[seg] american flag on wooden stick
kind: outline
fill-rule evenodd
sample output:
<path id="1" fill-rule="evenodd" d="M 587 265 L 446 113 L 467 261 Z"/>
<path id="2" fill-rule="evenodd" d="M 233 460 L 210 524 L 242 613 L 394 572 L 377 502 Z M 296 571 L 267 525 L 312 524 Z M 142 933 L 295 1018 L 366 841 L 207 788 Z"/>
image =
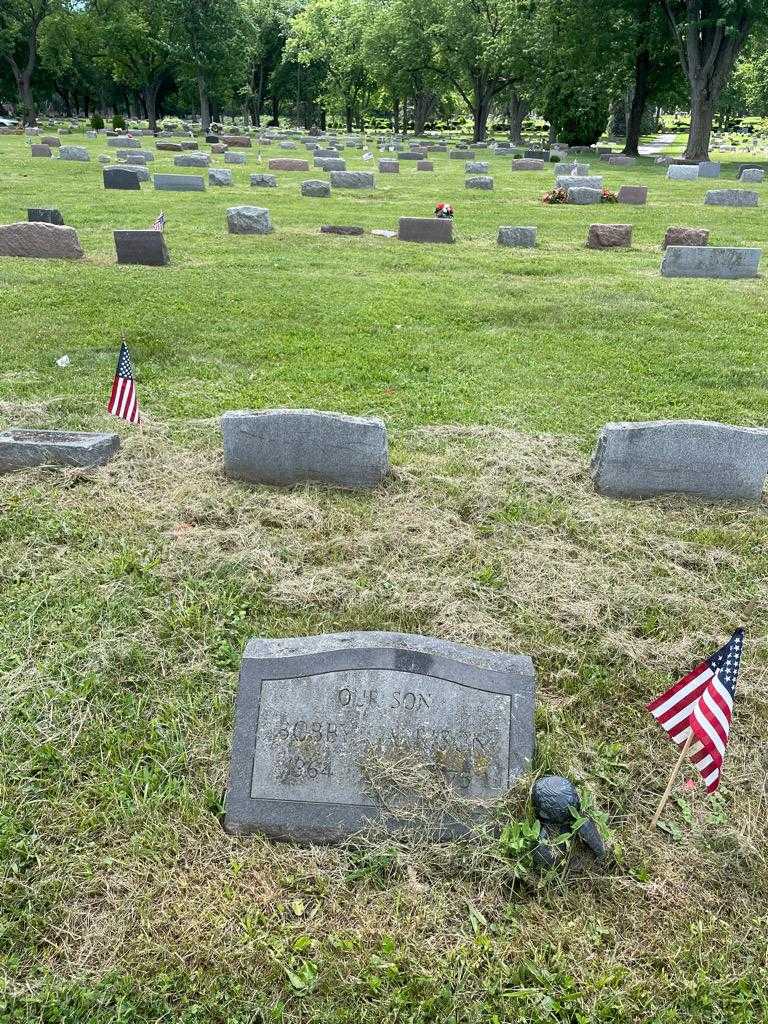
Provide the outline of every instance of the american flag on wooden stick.
<path id="1" fill-rule="evenodd" d="M 715 792 L 720 782 L 725 752 L 729 738 L 735 688 L 738 676 L 745 630 L 739 628 L 727 643 L 648 705 L 648 709 L 676 744 L 685 744 L 691 759 L 702 777 L 709 793 Z"/>
<path id="2" fill-rule="evenodd" d="M 165 214 L 161 210 L 161 212 L 152 225 L 152 229 L 163 232 L 166 221 L 166 217 Z"/>
<path id="3" fill-rule="evenodd" d="M 121 345 L 116 372 L 108 405 L 106 410 L 112 415 L 132 423 L 140 423 L 140 418 L 138 400 L 135 383 L 133 367 L 127 347 L 124 340 Z"/>

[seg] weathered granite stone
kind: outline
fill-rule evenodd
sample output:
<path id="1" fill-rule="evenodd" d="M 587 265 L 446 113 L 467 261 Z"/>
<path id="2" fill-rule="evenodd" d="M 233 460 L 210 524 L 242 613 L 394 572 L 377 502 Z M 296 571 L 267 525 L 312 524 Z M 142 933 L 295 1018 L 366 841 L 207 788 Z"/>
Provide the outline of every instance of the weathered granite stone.
<path id="1" fill-rule="evenodd" d="M 24 429 L 11 429 L 0 433 L 0 474 L 47 465 L 71 467 L 88 467 L 104 465 L 114 456 L 120 446 L 120 437 L 113 433 L 93 433 Z"/>
<path id="2" fill-rule="evenodd" d="M 297 147 L 295 142 L 288 140 L 284 140 L 279 143 L 279 148 L 286 150 L 295 150 Z"/>
<path id="3" fill-rule="evenodd" d="M 150 162 L 154 161 L 155 157 L 154 153 L 148 150 L 143 150 L 137 149 L 135 150 L 128 149 L 117 151 L 116 156 L 120 159 L 127 159 L 130 163 L 134 164 Z"/>
<path id="4" fill-rule="evenodd" d="M 709 229 L 685 227 L 669 227 L 666 232 L 662 245 L 663 250 L 670 246 L 704 246 L 708 244 L 710 234 Z"/>
<path id="5" fill-rule="evenodd" d="M 697 180 L 699 175 L 699 169 L 698 165 L 680 164 L 672 164 L 667 169 L 667 178 L 670 180 Z"/>
<path id="6" fill-rule="evenodd" d="M 378 168 L 380 173 L 399 173 L 399 163 L 395 160 L 383 158 L 378 161 Z"/>
<path id="7" fill-rule="evenodd" d="M 434 163 L 429 160 L 419 160 L 416 164 L 416 171 L 430 172 L 434 170 Z"/>
<path id="8" fill-rule="evenodd" d="M 127 136 L 111 136 L 113 137 L 108 137 L 107 142 L 108 147 L 122 148 L 127 149 L 132 148 L 136 149 L 141 147 L 141 144 L 140 140 Z"/>
<path id="9" fill-rule="evenodd" d="M 620 204 L 635 205 L 646 205 L 648 191 L 646 186 L 639 186 L 623 185 L 619 187 L 618 196 L 618 200 Z"/>
<path id="10" fill-rule="evenodd" d="M 239 835 L 261 831 L 276 839 L 326 843 L 339 841 L 371 824 L 392 829 L 418 829 L 433 839 L 462 836 L 505 796 L 515 779 L 530 769 L 534 744 L 535 673 L 531 659 L 415 635 L 361 632 L 286 639 L 253 639 L 247 644 L 241 667 L 225 820 L 226 831 Z M 406 769 L 418 773 L 433 791 L 448 794 L 432 801 L 397 780 Z"/>
<path id="11" fill-rule="evenodd" d="M 346 161 L 339 158 L 314 157 L 313 162 L 314 166 L 325 171 L 342 171 L 346 170 Z"/>
<path id="12" fill-rule="evenodd" d="M 269 160 L 268 165 L 268 170 L 303 171 L 309 171 L 310 168 L 308 160 L 304 160 L 288 158 L 274 158 Z"/>
<path id="13" fill-rule="evenodd" d="M 665 277 L 685 277 L 730 279 L 757 277 L 762 250 L 755 248 L 748 248 L 682 245 L 666 245 L 660 273 Z"/>
<path id="14" fill-rule="evenodd" d="M 469 176 L 465 180 L 465 187 L 471 189 L 493 190 L 494 185 L 494 181 L 493 177 L 485 175 Z"/>
<path id="15" fill-rule="evenodd" d="M 196 167 L 201 168 L 210 166 L 210 155 L 203 153 L 198 152 L 194 153 L 183 153 L 173 158 L 174 165 L 178 167 Z"/>
<path id="16" fill-rule="evenodd" d="M 164 266 L 169 264 L 170 260 L 163 231 L 150 230 L 114 230 L 114 238 L 118 264 L 142 265 L 147 266 Z"/>
<path id="17" fill-rule="evenodd" d="M 453 243 L 453 221 L 449 219 L 406 217 L 399 218 L 398 236 L 399 240 L 417 242 L 440 243 Z"/>
<path id="18" fill-rule="evenodd" d="M 530 149 L 524 151 L 524 158 L 531 159 L 539 159 L 546 163 L 549 159 L 549 151 L 540 149 Z"/>
<path id="19" fill-rule="evenodd" d="M 208 181 L 211 186 L 227 186 L 233 184 L 233 179 L 231 170 L 220 168 L 211 168 L 208 172 Z"/>
<path id="20" fill-rule="evenodd" d="M 760 501 L 768 468 L 768 429 L 733 426 L 711 421 L 667 420 L 662 421 L 610 423 L 602 428 L 592 460 L 591 472 L 596 492 L 611 497 L 644 498 L 667 493 L 688 494 L 715 501 Z"/>
<path id="21" fill-rule="evenodd" d="M 98 157 L 98 162 L 101 164 L 112 164 L 112 156 L 105 154 L 100 154 Z"/>
<path id="22" fill-rule="evenodd" d="M 59 159 L 64 161 L 85 162 L 90 162 L 90 153 L 86 148 L 77 146 L 62 146 L 59 150 Z"/>
<path id="23" fill-rule="evenodd" d="M 576 162 L 568 163 L 561 163 L 553 165 L 554 174 L 556 178 L 565 176 L 572 177 L 588 177 L 590 170 L 590 164 Z"/>
<path id="24" fill-rule="evenodd" d="M 229 164 L 241 165 L 245 164 L 247 159 L 245 154 L 241 153 L 227 151 L 224 154 L 224 163 Z"/>
<path id="25" fill-rule="evenodd" d="M 760 168 L 745 168 L 741 173 L 738 181 L 750 183 L 762 183 L 765 176 L 765 171 Z"/>
<path id="26" fill-rule="evenodd" d="M 603 177 L 599 175 L 586 176 L 574 175 L 570 175 L 566 176 L 556 175 L 556 187 L 564 189 L 569 192 L 573 189 L 582 188 L 602 191 L 603 186 Z"/>
<path id="27" fill-rule="evenodd" d="M 600 204 L 602 200 L 602 191 L 598 189 L 581 187 L 578 187 L 567 190 L 568 198 L 569 203 L 576 205 L 585 205 Z"/>
<path id="28" fill-rule="evenodd" d="M 330 183 L 324 180 L 311 180 L 302 181 L 300 188 L 301 196 L 318 197 L 326 198 L 331 196 L 331 187 Z"/>
<path id="29" fill-rule="evenodd" d="M 29 222 L 33 222 L 46 223 L 61 226 L 65 223 L 61 212 L 56 208 L 29 208 L 27 212 L 28 216 L 27 218 Z"/>
<path id="30" fill-rule="evenodd" d="M 467 149 L 458 149 L 449 151 L 449 159 L 474 160 L 476 155 L 475 152 Z"/>
<path id="31" fill-rule="evenodd" d="M 158 151 L 169 152 L 182 152 L 183 148 L 180 143 L 164 141 L 156 141 L 156 148 Z"/>
<path id="32" fill-rule="evenodd" d="M 698 164 L 698 178 L 720 178 L 721 166 L 719 162 L 709 161 L 703 161 Z"/>
<path id="33" fill-rule="evenodd" d="M 320 229 L 321 233 L 342 235 L 347 236 L 360 236 L 364 234 L 364 229 L 360 226 L 323 225 Z"/>
<path id="34" fill-rule="evenodd" d="M 192 141 L 181 141 L 181 147 L 182 151 L 197 151 L 199 148 L 199 143 Z"/>
<path id="35" fill-rule="evenodd" d="M 491 166 L 488 161 L 467 161 L 464 169 L 466 174 L 486 174 Z"/>
<path id="36" fill-rule="evenodd" d="M 220 141 L 230 147 L 243 148 L 251 148 L 252 144 L 252 139 L 248 136 L 226 134 L 220 136 Z"/>
<path id="37" fill-rule="evenodd" d="M 333 188 L 364 189 L 368 190 L 375 188 L 375 178 L 374 174 L 370 172 L 352 171 L 331 171 L 329 176 L 330 178 L 330 183 Z"/>
<path id="38" fill-rule="evenodd" d="M 229 233 L 240 234 L 257 234 L 262 235 L 271 233 L 273 229 L 268 209 L 254 206 L 238 206 L 227 209 L 227 223 Z"/>
<path id="39" fill-rule="evenodd" d="M 388 469 L 386 428 L 381 420 L 305 409 L 274 409 L 257 412 L 226 412 L 222 418 L 225 472 L 233 478 L 287 487 L 307 480 L 345 488 L 370 489 L 381 482 Z"/>
<path id="40" fill-rule="evenodd" d="M 397 161 L 419 161 L 425 154 L 421 151 L 403 151 L 397 153 Z"/>
<path id="41" fill-rule="evenodd" d="M 43 144 L 32 144 L 30 147 L 30 153 L 32 158 L 52 158 L 52 148 Z"/>
<path id="42" fill-rule="evenodd" d="M 278 182 L 276 176 L 264 173 L 250 175 L 250 185 L 253 187 L 265 187 L 274 188 L 278 187 Z"/>
<path id="43" fill-rule="evenodd" d="M 519 159 L 513 159 L 510 166 L 513 171 L 536 171 L 543 170 L 545 165 L 543 160 L 537 159 L 532 159 L 523 158 Z"/>
<path id="44" fill-rule="evenodd" d="M 630 247 L 632 243 L 632 225 L 622 224 L 592 224 L 589 228 L 587 243 L 587 247 L 593 249 L 602 249 L 618 247 Z"/>
<path id="45" fill-rule="evenodd" d="M 153 178 L 155 190 L 184 192 L 193 191 L 205 191 L 205 181 L 203 177 L 196 175 L 174 174 L 158 174 L 156 173 Z"/>
<path id="46" fill-rule="evenodd" d="M 137 178 L 140 183 L 150 181 L 150 172 L 145 166 L 126 164 L 124 164 L 125 169 L 132 171 L 136 174 Z"/>
<path id="47" fill-rule="evenodd" d="M 139 191 L 141 187 L 137 173 L 132 169 L 122 166 L 105 166 L 103 169 L 103 180 L 104 188 L 108 190 L 126 190 Z"/>
<path id="48" fill-rule="evenodd" d="M 46 145 L 50 147 L 57 148 L 61 147 L 61 142 L 58 136 L 44 136 L 39 139 L 40 144 Z"/>
<path id="49" fill-rule="evenodd" d="M 134 153 L 130 153 L 130 151 L 125 151 L 123 156 L 118 155 L 118 157 L 122 163 L 128 164 L 132 166 L 143 166 L 146 162 L 142 154 L 138 152 Z M 125 155 L 129 153 L 131 155 Z"/>
<path id="50" fill-rule="evenodd" d="M 210 151 L 212 155 L 224 155 L 228 150 L 228 146 L 223 143 L 217 143 L 212 145 Z"/>
<path id="51" fill-rule="evenodd" d="M 44 222 L 29 221 L 0 226 L 0 256 L 8 256 L 51 259 L 81 259 L 84 255 L 75 228 Z"/>
<path id="52" fill-rule="evenodd" d="M 610 155 L 607 162 L 611 166 L 630 166 L 636 164 L 636 158 L 621 154 L 619 155 Z"/>
<path id="53" fill-rule="evenodd" d="M 744 189 L 721 189 L 708 191 L 705 196 L 705 205 L 723 206 L 732 207 L 758 207 L 759 197 L 757 192 Z"/>
<path id="54" fill-rule="evenodd" d="M 501 226 L 498 230 L 497 241 L 499 245 L 509 247 L 535 247 L 536 243 L 537 233 L 536 227 L 527 227 Z"/>

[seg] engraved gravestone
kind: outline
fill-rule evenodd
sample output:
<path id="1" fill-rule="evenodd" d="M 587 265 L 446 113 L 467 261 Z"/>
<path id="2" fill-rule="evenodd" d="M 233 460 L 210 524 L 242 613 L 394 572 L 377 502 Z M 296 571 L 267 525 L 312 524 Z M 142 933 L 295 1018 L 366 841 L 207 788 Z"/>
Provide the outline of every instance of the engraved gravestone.
<path id="1" fill-rule="evenodd" d="M 420 827 L 443 839 L 462 834 L 508 791 L 513 781 L 530 767 L 534 742 L 534 670 L 530 657 L 504 654 L 420 636 L 375 631 L 299 638 L 251 640 L 246 647 L 240 675 L 225 822 L 226 830 L 237 835 L 261 832 L 279 839 L 333 843 L 373 823 L 389 828 Z"/>

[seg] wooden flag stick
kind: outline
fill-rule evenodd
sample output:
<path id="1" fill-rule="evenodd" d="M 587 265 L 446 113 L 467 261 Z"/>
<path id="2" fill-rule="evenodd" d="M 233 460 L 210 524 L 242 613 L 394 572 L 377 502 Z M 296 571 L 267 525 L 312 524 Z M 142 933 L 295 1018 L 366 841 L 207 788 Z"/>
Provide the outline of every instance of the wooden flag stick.
<path id="1" fill-rule="evenodd" d="M 671 774 L 666 788 L 662 796 L 659 804 L 650 824 L 650 830 L 656 827 L 670 796 L 673 787 L 693 740 L 693 731 L 689 729 L 688 735 L 682 748 L 677 762 Z"/>

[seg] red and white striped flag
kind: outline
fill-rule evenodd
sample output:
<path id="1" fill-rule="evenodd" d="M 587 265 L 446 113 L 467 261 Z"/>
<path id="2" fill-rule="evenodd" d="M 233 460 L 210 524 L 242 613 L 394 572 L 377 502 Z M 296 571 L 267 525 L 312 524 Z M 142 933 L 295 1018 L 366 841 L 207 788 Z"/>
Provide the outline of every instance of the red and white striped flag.
<path id="1" fill-rule="evenodd" d="M 153 223 L 152 228 L 154 230 L 160 231 L 164 231 L 164 227 L 166 222 L 166 215 L 162 211 Z"/>
<path id="2" fill-rule="evenodd" d="M 738 676 L 745 630 L 739 628 L 727 643 L 648 705 L 648 709 L 677 745 L 688 743 L 689 755 L 703 779 L 709 793 L 715 792 L 720 782 L 725 752 L 729 738 L 735 688 Z"/>
<path id="3" fill-rule="evenodd" d="M 107 409 L 110 414 L 133 423 L 140 423 L 140 418 L 138 400 L 135 383 L 133 367 L 127 347 L 124 340 L 121 345 L 116 372 Z"/>

